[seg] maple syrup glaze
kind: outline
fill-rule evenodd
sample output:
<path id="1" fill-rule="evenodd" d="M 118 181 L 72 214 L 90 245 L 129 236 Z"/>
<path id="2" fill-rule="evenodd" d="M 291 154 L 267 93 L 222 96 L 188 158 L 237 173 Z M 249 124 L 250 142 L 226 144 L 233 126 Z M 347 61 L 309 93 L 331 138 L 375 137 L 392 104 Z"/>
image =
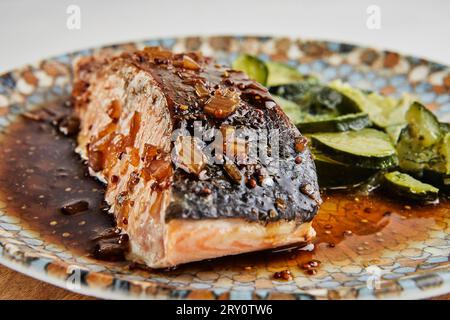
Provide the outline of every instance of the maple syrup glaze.
<path id="1" fill-rule="evenodd" d="M 0 200 L 7 204 L 6 212 L 19 217 L 28 224 L 30 229 L 38 231 L 48 242 L 60 243 L 78 254 L 90 255 L 96 243 L 93 239 L 97 238 L 115 226 L 113 216 L 107 213 L 107 206 L 103 203 L 105 187 L 89 175 L 86 166 L 74 151 L 76 143 L 74 138 L 64 136 L 49 122 L 21 118 L 10 125 L 0 141 Z M 323 194 L 324 202 L 318 214 L 312 222 L 317 234 L 312 251 L 293 249 L 274 250 L 242 255 L 238 259 L 230 257 L 188 264 L 165 272 L 180 273 L 192 268 L 206 270 L 235 267 L 250 270 L 269 264 L 273 266 L 286 267 L 299 266 L 308 274 L 314 275 L 319 267 L 330 261 L 343 260 L 360 255 L 365 257 L 368 263 L 375 263 L 383 249 L 400 250 L 406 242 L 426 240 L 428 229 L 439 230 L 447 228 L 442 218 L 450 213 L 450 201 L 441 198 L 440 204 L 427 206 L 404 202 L 398 199 L 391 199 L 381 194 L 375 193 L 369 196 L 356 195 L 340 191 Z M 60 102 L 47 108 L 58 113 L 67 113 L 69 109 Z"/>

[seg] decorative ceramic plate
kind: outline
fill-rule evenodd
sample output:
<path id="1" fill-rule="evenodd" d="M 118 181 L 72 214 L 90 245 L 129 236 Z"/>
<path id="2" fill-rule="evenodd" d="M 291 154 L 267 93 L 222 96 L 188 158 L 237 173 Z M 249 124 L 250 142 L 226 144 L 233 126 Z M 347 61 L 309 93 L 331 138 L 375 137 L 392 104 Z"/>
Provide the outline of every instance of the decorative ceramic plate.
<path id="1" fill-rule="evenodd" d="M 425 298 L 450 292 L 450 208 L 448 204 L 435 207 L 405 206 L 375 198 L 359 198 L 349 195 L 331 199 L 327 198 L 313 223 L 319 234 L 312 251 L 296 249 L 245 255 L 190 264 L 173 270 L 155 271 L 136 269 L 125 263 L 104 262 L 92 259 L 72 248 L 69 240 L 75 235 L 63 234 L 67 241 L 54 241 L 58 229 L 54 227 L 63 221 L 45 221 L 45 229 L 33 222 L 26 206 L 18 207 L 14 200 L 6 197 L 0 198 L 0 262 L 6 266 L 36 278 L 80 293 L 103 298 L 212 299 L 326 299 Z M 342 79 L 357 87 L 378 91 L 386 95 L 397 96 L 404 92 L 415 94 L 443 121 L 450 121 L 450 67 L 422 59 L 379 50 L 340 43 L 269 37 L 221 37 L 198 37 L 152 40 L 98 48 L 67 54 L 44 60 L 4 74 L 0 76 L 0 140 L 7 138 L 11 127 L 18 119 L 20 114 L 68 96 L 71 89 L 71 63 L 75 58 L 104 50 L 115 51 L 158 45 L 170 48 L 175 51 L 198 50 L 217 59 L 218 63 L 229 64 L 239 53 L 246 52 L 267 59 L 282 61 L 296 67 L 304 74 L 314 74 L 324 81 Z M 0 187 L 20 183 L 27 172 L 16 172 L 9 175 L 0 175 Z M 286 281 L 273 279 L 274 272 L 289 269 L 293 278 Z M 307 272 L 303 265 L 313 259 L 320 261 L 322 265 L 314 272 Z M 11 150 L 2 145 L 3 156 Z"/>

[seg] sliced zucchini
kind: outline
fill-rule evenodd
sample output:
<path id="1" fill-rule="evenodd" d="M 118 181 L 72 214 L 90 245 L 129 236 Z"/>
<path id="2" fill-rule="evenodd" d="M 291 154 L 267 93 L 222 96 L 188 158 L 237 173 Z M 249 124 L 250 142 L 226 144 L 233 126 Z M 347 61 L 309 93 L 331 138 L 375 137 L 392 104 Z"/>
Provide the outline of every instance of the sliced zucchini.
<path id="1" fill-rule="evenodd" d="M 265 63 L 261 60 L 254 56 L 246 54 L 241 54 L 232 64 L 232 68 L 238 70 L 245 72 L 250 78 L 262 84 L 262 85 L 266 85 L 268 76 L 268 69 Z"/>
<path id="2" fill-rule="evenodd" d="M 406 114 L 406 119 L 408 123 L 409 130 L 411 137 L 417 141 L 421 146 L 425 147 L 429 147 L 434 144 L 440 139 L 442 135 L 441 128 L 440 124 L 435 115 L 419 102 L 415 101 L 412 104 Z"/>
<path id="3" fill-rule="evenodd" d="M 430 169 L 437 172 L 441 173 L 442 176 L 450 176 L 450 133 L 446 133 L 439 142 L 433 145 L 433 149 L 437 153 L 438 160 L 430 163 Z"/>
<path id="4" fill-rule="evenodd" d="M 354 187 L 363 183 L 377 171 L 374 170 L 356 167 L 336 161 L 315 150 L 312 150 L 316 167 L 319 185 L 322 188 L 343 188 Z"/>
<path id="5" fill-rule="evenodd" d="M 268 76 L 266 86 L 276 86 L 295 83 L 304 80 L 303 75 L 296 69 L 292 67 L 282 63 L 270 61 L 266 63 L 268 70 Z"/>
<path id="6" fill-rule="evenodd" d="M 352 109 L 356 105 L 359 110 L 368 114 L 372 122 L 379 128 L 385 128 L 396 125 L 401 125 L 406 123 L 405 119 L 405 115 L 412 101 L 412 97 L 408 95 L 404 95 L 400 101 L 391 97 L 386 97 L 373 92 L 367 93 L 357 88 L 355 88 L 346 83 L 342 83 L 339 79 L 330 83 L 329 86 L 343 95 L 348 99 L 344 102 L 348 104 L 350 103 Z"/>
<path id="7" fill-rule="evenodd" d="M 398 142 L 396 148 L 399 160 L 399 167 L 403 170 L 409 172 L 414 172 L 420 175 L 424 169 L 430 169 L 433 163 L 438 163 L 440 159 L 437 147 L 433 145 L 426 148 L 420 145 L 419 141 L 411 136 L 408 125 L 407 127 L 403 128 L 400 134 Z"/>
<path id="8" fill-rule="evenodd" d="M 443 163 L 444 171 L 443 169 L 444 174 L 450 178 L 450 132 L 444 135 L 440 149 L 440 154 L 443 158 Z"/>
<path id="9" fill-rule="evenodd" d="M 441 143 L 439 147 L 439 155 L 441 156 L 441 160 L 439 164 L 438 171 L 441 172 L 441 180 L 440 182 L 443 187 L 444 193 L 450 194 L 450 133 L 446 133 L 443 138 Z"/>
<path id="10" fill-rule="evenodd" d="M 336 91 L 326 86 L 321 85 L 312 79 L 307 79 L 303 81 L 293 84 L 283 85 L 274 87 L 270 87 L 270 92 L 290 101 L 297 103 L 305 114 L 310 116 L 308 121 L 317 121 L 319 116 L 320 119 L 327 119 L 339 116 L 348 113 L 360 112 L 358 108 L 348 108 L 348 104 L 343 104 L 343 96 Z"/>
<path id="11" fill-rule="evenodd" d="M 274 95 L 271 96 L 274 100 L 282 109 L 291 120 L 294 124 L 304 121 L 305 116 L 308 116 L 301 110 L 300 106 L 293 102 L 278 96 Z"/>
<path id="12" fill-rule="evenodd" d="M 393 126 L 405 125 L 406 123 L 405 115 L 413 101 L 412 97 L 409 95 L 404 95 L 400 100 L 380 95 L 377 93 L 373 92 L 367 95 L 367 99 L 374 104 L 368 104 L 369 108 L 375 106 L 379 109 L 374 108 L 371 112 L 371 118 L 376 125 L 381 128 L 385 128 Z"/>
<path id="13" fill-rule="evenodd" d="M 335 133 L 319 133 L 311 135 L 312 141 L 312 145 L 321 152 L 333 159 L 341 162 L 351 164 L 360 167 L 372 169 L 384 169 L 396 166 L 398 162 L 395 149 L 392 144 L 389 137 L 383 132 L 378 130 L 365 128 L 359 131 L 351 131 Z"/>
<path id="14" fill-rule="evenodd" d="M 312 115 L 306 112 L 302 111 L 302 108 L 298 104 L 278 96 L 272 95 L 275 101 L 283 110 L 297 127 L 304 133 L 327 132 L 339 132 L 351 130 L 358 130 L 370 126 L 371 123 L 367 114 L 363 113 L 349 114 L 340 116 L 336 116 L 334 113 L 319 115 Z"/>
<path id="15" fill-rule="evenodd" d="M 424 183 L 414 178 L 407 174 L 395 171 L 384 174 L 384 186 L 390 191 L 400 196 L 415 200 L 430 201 L 434 201 L 438 199 L 439 189 L 429 184 Z"/>
<path id="16" fill-rule="evenodd" d="M 450 133 L 450 123 L 442 123 L 441 121 L 440 125 L 441 131 L 444 133 Z"/>
<path id="17" fill-rule="evenodd" d="M 399 141 L 400 135 L 403 129 L 404 127 L 405 129 L 406 124 L 400 124 L 398 125 L 392 125 L 385 128 L 385 130 L 388 135 L 393 143 L 395 144 Z"/>
<path id="18" fill-rule="evenodd" d="M 446 133 L 442 131 L 442 126 L 434 115 L 422 105 L 415 101 L 411 106 L 406 115 L 408 125 L 402 131 L 396 147 L 399 158 L 399 164 L 400 168 L 408 172 L 412 172 L 416 175 L 421 175 L 426 171 L 433 171 L 444 176 L 448 174 L 449 170 L 447 147 L 450 141 Z M 433 174 L 426 174 L 432 177 Z"/>
<path id="19" fill-rule="evenodd" d="M 304 109 L 309 109 L 312 107 L 321 107 L 325 109 L 335 109 L 337 105 L 341 102 L 341 98 L 339 94 L 332 94 L 330 89 L 320 84 L 314 79 L 307 78 L 303 81 L 295 83 L 277 86 L 273 86 L 268 89 L 273 94 L 280 96 L 288 100 L 293 101 L 300 105 Z M 311 111 L 314 113 L 319 113 L 314 110 Z"/>
<path id="20" fill-rule="evenodd" d="M 361 113 L 349 114 L 344 115 L 335 117 L 331 117 L 327 119 L 318 119 L 315 121 L 313 120 L 305 122 L 296 123 L 297 127 L 304 133 L 329 132 L 342 132 L 351 130 L 355 131 L 360 130 L 371 125 L 368 115 L 362 112 Z"/>

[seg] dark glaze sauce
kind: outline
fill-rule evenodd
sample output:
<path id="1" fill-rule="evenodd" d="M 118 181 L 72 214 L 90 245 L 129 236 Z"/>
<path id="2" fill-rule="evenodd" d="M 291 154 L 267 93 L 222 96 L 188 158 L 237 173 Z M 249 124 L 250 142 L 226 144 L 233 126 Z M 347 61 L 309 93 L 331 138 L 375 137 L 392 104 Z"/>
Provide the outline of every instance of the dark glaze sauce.
<path id="1" fill-rule="evenodd" d="M 105 233 L 114 228 L 115 223 L 111 215 L 107 214 L 107 207 L 104 202 L 104 185 L 89 176 L 87 168 L 73 150 L 76 144 L 75 139 L 63 136 L 55 126 L 50 123 L 66 112 L 69 108 L 50 106 L 50 113 L 45 121 L 21 119 L 10 125 L 6 133 L 6 137 L 0 143 L 0 158 L 2 162 L 0 166 L 0 198 L 7 203 L 8 212 L 15 214 L 29 224 L 31 228 L 37 230 L 50 242 L 61 243 L 79 253 L 86 254 L 91 254 L 98 242 L 96 238 L 105 236 Z M 41 116 L 32 113 L 30 117 Z"/>
<path id="2" fill-rule="evenodd" d="M 104 186 L 89 175 L 85 165 L 74 151 L 75 139 L 62 135 L 50 122 L 21 119 L 10 125 L 0 145 L 0 200 L 6 202 L 8 213 L 16 215 L 28 223 L 31 229 L 39 231 L 46 240 L 53 243 L 60 243 L 79 254 L 91 255 L 100 238 L 108 241 L 115 224 L 104 203 Z M 257 268 L 269 265 L 275 270 L 274 279 L 288 280 L 291 274 L 282 269 L 297 266 L 312 276 L 320 271 L 320 266 L 332 261 L 339 261 L 360 255 L 365 257 L 369 263 L 376 263 L 383 249 L 399 250 L 405 242 L 427 240 L 427 229 L 439 230 L 445 228 L 444 217 L 450 213 L 450 202 L 442 198 L 439 205 L 422 206 L 406 203 L 377 194 L 366 196 L 358 196 L 342 192 L 323 194 L 324 203 L 312 223 L 318 234 L 314 242 L 314 251 L 300 250 L 295 247 L 242 255 L 238 258 L 228 257 L 189 264 L 170 270 L 158 271 L 170 276 L 175 276 L 191 269 L 199 270 L 242 269 L 252 272 Z M 69 108 L 59 105 L 49 107 L 56 112 L 56 116 L 68 112 Z M 69 204 L 76 204 L 85 211 L 73 212 L 71 207 L 62 211 Z M 112 260 L 120 260 L 124 258 L 119 254 Z"/>

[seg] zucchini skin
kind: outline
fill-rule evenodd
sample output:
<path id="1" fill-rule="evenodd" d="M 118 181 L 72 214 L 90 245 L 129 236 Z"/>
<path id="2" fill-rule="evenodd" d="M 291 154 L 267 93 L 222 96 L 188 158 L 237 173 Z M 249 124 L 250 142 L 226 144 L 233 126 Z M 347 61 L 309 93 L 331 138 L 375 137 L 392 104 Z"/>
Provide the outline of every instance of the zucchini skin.
<path id="1" fill-rule="evenodd" d="M 305 133 L 328 132 L 341 132 L 351 130 L 357 131 L 372 125 L 367 113 L 361 112 L 353 102 L 344 95 L 329 87 L 317 83 L 315 79 L 305 79 L 299 82 L 270 87 L 270 92 L 280 100 L 280 104 L 285 111 L 301 131 Z"/>
<path id="2" fill-rule="evenodd" d="M 427 148 L 421 147 L 418 141 L 417 141 L 410 135 L 408 127 L 404 127 L 401 131 L 396 147 L 397 152 L 399 159 L 399 166 L 403 171 L 410 172 L 414 172 L 420 175 L 423 171 L 425 169 L 429 167 L 430 163 L 437 161 L 437 155 L 436 148 L 431 147 Z"/>
<path id="3" fill-rule="evenodd" d="M 385 131 L 391 139 L 391 141 L 395 144 L 397 144 L 399 140 L 403 129 L 405 128 L 406 124 L 402 124 L 398 125 L 393 125 L 385 128 Z"/>
<path id="4" fill-rule="evenodd" d="M 440 190 L 445 194 L 450 195 L 450 133 L 445 133 L 445 134 L 437 149 L 440 157 L 440 161 L 439 165 L 431 168 L 432 169 L 425 168 L 423 171 L 423 176 L 425 181 L 428 181 L 434 185 L 439 186 Z"/>
<path id="5" fill-rule="evenodd" d="M 232 64 L 232 69 L 239 70 L 245 72 L 250 78 L 258 82 L 263 85 L 267 85 L 266 84 L 268 77 L 268 70 L 267 66 L 263 61 L 256 57 L 251 55 L 245 54 L 241 54 Z"/>
<path id="6" fill-rule="evenodd" d="M 363 112 L 355 102 L 331 87 L 319 83 L 316 78 L 309 77 L 301 81 L 294 83 L 276 86 L 271 86 L 269 89 L 270 93 L 274 94 L 283 98 L 297 103 L 303 111 L 308 113 L 313 116 L 318 115 L 337 116 L 352 113 L 358 113 Z"/>
<path id="7" fill-rule="evenodd" d="M 268 69 L 268 76 L 266 84 L 269 87 L 289 84 L 305 80 L 304 77 L 296 68 L 290 66 L 283 63 L 278 62 L 268 61 L 266 65 Z"/>
<path id="8" fill-rule="evenodd" d="M 370 169 L 388 169 L 397 166 L 398 160 L 396 155 L 391 155 L 379 157 L 373 157 L 359 156 L 341 151 L 337 150 L 326 145 L 317 140 L 312 137 L 313 141 L 313 146 L 320 150 L 332 158 L 332 159 L 346 163 L 353 163 L 353 165 L 358 167 Z"/>
<path id="9" fill-rule="evenodd" d="M 323 120 L 306 122 L 301 122 L 296 124 L 300 131 L 304 133 L 331 132 L 357 131 L 370 126 L 371 122 L 367 114 L 365 113 L 358 113 L 354 114 L 348 114 L 340 116 L 333 118 Z"/>
<path id="10" fill-rule="evenodd" d="M 326 188 L 330 189 L 337 188 L 349 188 L 357 186 L 366 181 L 370 177 L 378 171 L 376 170 L 356 167 L 339 162 L 329 158 L 313 149 L 314 158 L 320 188 Z"/>
<path id="11" fill-rule="evenodd" d="M 442 136 L 441 126 L 438 120 L 435 115 L 419 102 L 415 101 L 411 105 L 409 109 L 406 114 L 406 119 L 408 123 L 409 132 L 413 139 L 415 139 L 419 145 L 425 148 L 430 146 L 438 142 Z"/>
<path id="12" fill-rule="evenodd" d="M 450 181 L 450 133 L 447 131 L 449 127 L 447 123 L 440 123 L 433 113 L 427 109 L 420 103 L 414 101 L 407 113 L 407 118 L 408 124 L 401 132 L 399 140 L 396 147 L 399 158 L 399 165 L 401 169 L 412 174 L 417 177 L 440 187 L 443 193 L 449 193 Z"/>
<path id="13" fill-rule="evenodd" d="M 439 189 L 431 185 L 422 182 L 404 173 L 396 171 L 384 174 L 383 179 L 383 186 L 385 190 L 398 196 L 412 200 L 418 201 L 431 202 L 438 200 Z"/>
<path id="14" fill-rule="evenodd" d="M 339 80 L 335 80 L 328 85 L 343 96 L 343 105 L 351 109 L 356 109 L 360 112 L 366 112 L 376 128 L 385 129 L 388 127 L 396 125 L 402 125 L 406 123 L 405 118 L 405 114 L 408 109 L 412 99 L 410 96 L 405 95 L 399 100 L 391 97 L 383 96 L 375 92 L 366 92 L 363 90 L 353 87 L 346 83 L 344 83 Z"/>
<path id="15" fill-rule="evenodd" d="M 389 148 L 389 145 L 391 145 L 389 137 L 383 132 L 373 129 L 364 129 L 357 132 L 351 132 L 320 134 L 312 134 L 311 137 L 312 146 L 332 159 L 341 162 L 358 167 L 370 169 L 378 169 L 378 170 L 391 168 L 397 166 L 398 160 L 394 147 Z M 344 145 L 340 148 L 339 142 L 329 145 L 330 137 L 331 135 L 331 142 L 333 137 L 335 138 L 339 137 L 339 139 L 351 142 L 352 138 L 354 143 L 359 140 L 361 146 L 372 139 L 372 144 L 385 143 L 385 154 L 376 155 L 364 154 L 358 154 L 355 149 L 355 152 L 347 150 L 350 149 Z M 328 139 L 328 144 L 326 141 L 325 134 Z"/>
<path id="16" fill-rule="evenodd" d="M 274 100 L 282 109 L 291 120 L 294 124 L 298 123 L 303 121 L 305 117 L 305 113 L 301 110 L 300 106 L 295 103 L 291 101 L 278 96 L 272 94 L 272 97 Z"/>

